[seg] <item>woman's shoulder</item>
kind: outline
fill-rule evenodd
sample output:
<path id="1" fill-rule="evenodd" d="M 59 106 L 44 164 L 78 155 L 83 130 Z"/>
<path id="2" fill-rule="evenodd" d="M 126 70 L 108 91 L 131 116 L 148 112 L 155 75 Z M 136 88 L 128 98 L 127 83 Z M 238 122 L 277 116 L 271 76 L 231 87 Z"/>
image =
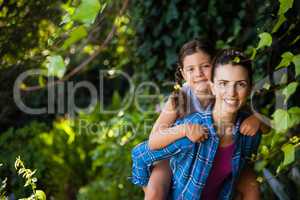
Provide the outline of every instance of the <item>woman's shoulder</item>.
<path id="1" fill-rule="evenodd" d="M 211 118 L 211 113 L 210 111 L 206 111 L 204 112 L 194 112 L 176 120 L 175 125 L 180 124 L 189 123 L 202 124 L 204 119 Z"/>

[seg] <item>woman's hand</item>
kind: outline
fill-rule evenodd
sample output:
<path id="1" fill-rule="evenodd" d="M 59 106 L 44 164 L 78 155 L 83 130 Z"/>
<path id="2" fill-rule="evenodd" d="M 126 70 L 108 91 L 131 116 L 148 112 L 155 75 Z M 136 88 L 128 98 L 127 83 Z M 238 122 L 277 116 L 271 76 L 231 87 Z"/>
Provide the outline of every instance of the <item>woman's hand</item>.
<path id="1" fill-rule="evenodd" d="M 251 115 L 242 122 L 240 129 L 241 134 L 249 136 L 254 136 L 260 128 L 261 123 L 259 119 L 258 119 L 253 115 Z"/>
<path id="2" fill-rule="evenodd" d="M 208 138 L 208 129 L 205 127 L 198 124 L 183 124 L 183 130 L 185 134 L 186 137 L 193 142 L 202 142 Z"/>

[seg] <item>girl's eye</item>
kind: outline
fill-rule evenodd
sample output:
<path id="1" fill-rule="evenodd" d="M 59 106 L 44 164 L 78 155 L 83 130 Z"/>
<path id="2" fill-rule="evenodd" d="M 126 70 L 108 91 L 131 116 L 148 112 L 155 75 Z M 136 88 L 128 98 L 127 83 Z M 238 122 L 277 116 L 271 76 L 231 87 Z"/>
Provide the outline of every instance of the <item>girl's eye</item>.
<path id="1" fill-rule="evenodd" d="M 202 67 L 206 68 L 210 68 L 212 66 L 210 65 L 205 65 Z"/>
<path id="2" fill-rule="evenodd" d="M 188 68 L 187 72 L 188 71 L 193 71 L 195 69 L 191 68 Z"/>

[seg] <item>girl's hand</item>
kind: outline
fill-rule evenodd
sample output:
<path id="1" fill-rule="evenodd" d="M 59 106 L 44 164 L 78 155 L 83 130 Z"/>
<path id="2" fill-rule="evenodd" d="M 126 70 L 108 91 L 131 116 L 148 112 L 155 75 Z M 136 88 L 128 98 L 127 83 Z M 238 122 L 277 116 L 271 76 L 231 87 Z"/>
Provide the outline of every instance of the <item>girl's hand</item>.
<path id="1" fill-rule="evenodd" d="M 196 124 L 183 124 L 185 136 L 190 140 L 193 142 L 202 142 L 208 138 L 208 129 L 206 127 Z"/>
<path id="2" fill-rule="evenodd" d="M 260 128 L 261 123 L 259 119 L 258 119 L 253 115 L 251 115 L 242 122 L 240 129 L 241 134 L 249 136 L 254 136 Z"/>

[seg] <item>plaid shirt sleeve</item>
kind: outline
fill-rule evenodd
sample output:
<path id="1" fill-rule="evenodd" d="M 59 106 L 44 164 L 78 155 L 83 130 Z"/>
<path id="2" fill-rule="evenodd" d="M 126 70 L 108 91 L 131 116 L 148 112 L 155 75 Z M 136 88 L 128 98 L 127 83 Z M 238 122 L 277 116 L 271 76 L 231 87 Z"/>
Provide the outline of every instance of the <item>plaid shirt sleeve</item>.
<path id="1" fill-rule="evenodd" d="M 257 132 L 254 136 L 249 136 L 243 135 L 242 138 L 242 146 L 243 146 L 241 154 L 242 158 L 247 162 L 251 162 L 252 156 L 257 154 L 257 151 L 260 143 L 261 137 L 261 132 Z"/>
<path id="2" fill-rule="evenodd" d="M 189 140 L 188 138 L 184 137 L 172 143 L 164 148 L 157 150 L 150 150 L 148 143 L 148 140 L 134 147 L 131 154 L 132 158 L 132 175 L 131 179 L 132 183 L 138 185 L 142 186 L 146 186 L 149 180 L 151 172 L 151 167 L 154 162 L 161 160 L 167 159 L 173 156 L 183 152 L 189 151 L 193 147 L 194 143 Z M 176 121 L 175 125 L 186 123 L 200 123 L 201 118 L 195 116 L 198 114 L 192 114 L 180 120 Z"/>

